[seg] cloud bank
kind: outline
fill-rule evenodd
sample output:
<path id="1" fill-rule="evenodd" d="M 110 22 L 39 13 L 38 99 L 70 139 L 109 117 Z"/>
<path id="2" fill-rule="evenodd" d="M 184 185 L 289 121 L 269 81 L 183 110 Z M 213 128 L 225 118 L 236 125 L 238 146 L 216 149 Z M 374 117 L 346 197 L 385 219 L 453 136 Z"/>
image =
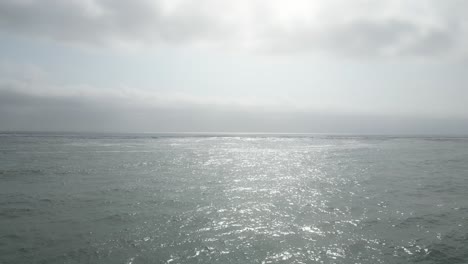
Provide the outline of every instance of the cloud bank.
<path id="1" fill-rule="evenodd" d="M 14 67 L 9 67 L 10 71 L 0 73 L 0 131 L 35 131 L 108 132 L 226 132 L 321 133 L 382 134 L 468 134 L 468 116 L 438 118 L 425 115 L 402 115 L 380 112 L 372 114 L 349 111 L 335 111 L 298 107 L 296 102 L 250 98 L 215 97 L 197 96 L 186 94 L 164 94 L 152 91 L 133 89 L 108 89 L 90 86 L 62 86 L 47 80 L 47 74 L 36 68 L 23 66 L 20 72 L 14 70 Z"/>
<path id="2" fill-rule="evenodd" d="M 455 0 L 446 1 L 432 0 L 384 0 L 380 1 L 366 0 L 347 1 L 343 0 L 316 0 L 312 1 L 300 0 L 285 1 L 279 0 L 239 0 L 235 1 L 203 0 L 71 0 L 67 1 L 51 0 L 1 0 L 0 5 L 0 31 L 31 37 L 36 37 L 68 43 L 98 46 L 144 46 L 152 48 L 164 43 L 184 45 L 208 45 L 265 52 L 326 52 L 356 57 L 395 56 L 422 56 L 427 57 L 450 56 L 458 57 L 467 55 L 468 18 L 464 12 L 468 7 L 468 2 Z"/>
<path id="3" fill-rule="evenodd" d="M 81 97 L 56 95 L 50 94 L 46 96 L 4 89 L 0 89 L 0 131 L 54 131 L 87 132 L 228 132 L 311 133 L 387 134 L 468 134 L 468 119 L 457 118 L 445 119 L 381 115 L 344 113 L 329 113 L 294 111 L 277 111 L 273 110 L 259 111 L 244 107 L 235 107 L 224 105 L 201 105 L 178 102 L 179 107 L 172 107 L 162 104 L 143 105 L 127 103 L 123 100 L 115 98 Z"/>

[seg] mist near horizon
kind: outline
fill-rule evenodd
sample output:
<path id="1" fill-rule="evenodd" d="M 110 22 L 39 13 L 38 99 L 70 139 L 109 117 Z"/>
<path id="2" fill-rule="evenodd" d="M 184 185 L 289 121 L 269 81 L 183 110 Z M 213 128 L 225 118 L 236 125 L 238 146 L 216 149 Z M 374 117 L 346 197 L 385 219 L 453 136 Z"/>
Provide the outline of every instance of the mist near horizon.
<path id="1" fill-rule="evenodd" d="M 148 105 L 142 102 L 130 102 L 125 98 L 98 97 L 98 98 L 79 96 L 48 96 L 27 94 L 10 91 L 0 91 L 0 129 L 4 131 L 85 132 L 155 133 L 162 132 L 215 132 L 256 133 L 317 133 L 376 134 L 455 135 L 468 135 L 468 120 L 463 118 L 446 118 L 364 113 L 315 111 L 283 108 L 279 106 L 261 108 L 257 106 L 245 106 L 233 103 L 223 104 L 184 102 L 178 105 L 152 104 Z"/>

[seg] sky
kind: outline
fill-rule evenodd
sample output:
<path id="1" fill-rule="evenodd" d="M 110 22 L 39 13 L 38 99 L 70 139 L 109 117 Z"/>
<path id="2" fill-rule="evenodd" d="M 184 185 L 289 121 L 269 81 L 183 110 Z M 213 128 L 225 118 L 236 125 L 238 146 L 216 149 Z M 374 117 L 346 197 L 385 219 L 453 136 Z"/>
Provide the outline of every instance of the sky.
<path id="1" fill-rule="evenodd" d="M 468 134 L 468 2 L 460 0 L 287 0 L 66 0 L 0 0 L 0 131 L 173 132 L 234 132 L 390 134 Z"/>

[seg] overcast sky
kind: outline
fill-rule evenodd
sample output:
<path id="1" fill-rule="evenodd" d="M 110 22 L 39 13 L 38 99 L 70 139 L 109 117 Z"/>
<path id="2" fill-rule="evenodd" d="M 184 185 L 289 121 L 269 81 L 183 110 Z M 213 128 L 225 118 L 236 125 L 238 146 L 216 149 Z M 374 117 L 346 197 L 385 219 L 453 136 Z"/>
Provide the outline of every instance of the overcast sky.
<path id="1" fill-rule="evenodd" d="M 468 1 L 461 0 L 232 0 L 0 0 L 0 130 L 148 132 L 276 132 L 414 134 L 468 134 Z"/>

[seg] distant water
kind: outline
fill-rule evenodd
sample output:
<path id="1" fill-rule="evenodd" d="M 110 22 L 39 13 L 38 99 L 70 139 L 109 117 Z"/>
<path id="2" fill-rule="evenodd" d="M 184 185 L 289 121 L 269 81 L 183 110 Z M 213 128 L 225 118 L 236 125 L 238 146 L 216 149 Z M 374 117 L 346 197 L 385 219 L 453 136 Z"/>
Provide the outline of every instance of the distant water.
<path id="1" fill-rule="evenodd" d="M 228 136 L 160 135 L 20 134 L 4 133 L 0 135 L 0 264 L 29 263 L 118 263 L 127 264 L 150 263 L 468 263 L 468 138 L 298 135 L 234 135 Z"/>

